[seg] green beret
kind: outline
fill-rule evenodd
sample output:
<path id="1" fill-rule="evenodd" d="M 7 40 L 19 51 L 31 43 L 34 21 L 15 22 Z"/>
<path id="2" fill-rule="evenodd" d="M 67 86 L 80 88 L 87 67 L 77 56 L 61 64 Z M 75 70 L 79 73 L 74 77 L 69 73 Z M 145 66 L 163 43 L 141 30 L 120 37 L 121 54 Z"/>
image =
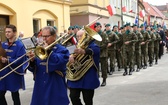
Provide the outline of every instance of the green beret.
<path id="1" fill-rule="evenodd" d="M 112 26 L 110 24 L 106 24 L 105 27 L 110 26 Z"/>
<path id="2" fill-rule="evenodd" d="M 74 29 L 76 28 L 80 29 L 80 28 L 77 24 L 76 26 L 75 24 Z"/>
<path id="3" fill-rule="evenodd" d="M 133 27 L 138 25 L 137 24 L 133 24 L 132 28 Z"/>
<path id="4" fill-rule="evenodd" d="M 117 25 L 114 25 L 113 28 L 118 27 Z"/>
<path id="5" fill-rule="evenodd" d="M 100 26 L 102 25 L 98 22 L 96 22 L 94 26 L 95 27 L 99 26 L 100 24 Z"/>
<path id="6" fill-rule="evenodd" d="M 126 26 L 130 26 L 130 23 L 126 23 Z"/>
<path id="7" fill-rule="evenodd" d="M 71 26 L 67 29 L 70 30 L 72 29 L 73 31 L 74 27 L 72 26 Z"/>
<path id="8" fill-rule="evenodd" d="M 157 28 L 160 28 L 158 27 L 162 28 L 161 25 L 158 25 Z"/>
<path id="9" fill-rule="evenodd" d="M 56 30 L 57 30 L 57 27 L 55 26 L 52 27 Z"/>
<path id="10" fill-rule="evenodd" d="M 142 24 L 141 23 L 140 28 L 144 27 L 144 24 Z"/>
<path id="11" fill-rule="evenodd" d="M 124 28 L 123 26 L 119 28 L 121 29 L 120 30 Z"/>

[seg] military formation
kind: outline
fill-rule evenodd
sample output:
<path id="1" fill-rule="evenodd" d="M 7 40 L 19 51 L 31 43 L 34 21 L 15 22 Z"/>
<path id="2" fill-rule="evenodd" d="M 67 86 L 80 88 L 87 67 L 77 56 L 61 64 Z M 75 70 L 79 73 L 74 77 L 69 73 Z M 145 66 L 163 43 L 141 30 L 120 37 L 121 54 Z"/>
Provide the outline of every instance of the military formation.
<path id="1" fill-rule="evenodd" d="M 162 30 L 160 25 L 157 26 L 157 28 L 153 26 L 144 26 L 144 23 L 139 26 L 135 24 L 131 25 L 130 23 L 127 23 L 123 26 L 119 28 L 116 24 L 113 27 L 109 24 L 105 24 L 104 29 L 105 30 L 102 30 L 102 26 L 100 22 L 96 22 L 92 28 L 102 37 L 102 41 L 100 42 L 96 41 L 95 43 L 100 47 L 100 65 L 99 69 L 100 73 L 103 80 L 101 86 L 106 86 L 106 80 L 108 76 L 108 74 L 111 75 L 117 70 L 120 71 L 124 68 L 123 76 L 130 75 L 135 71 L 138 72 L 142 69 L 147 69 L 147 67 L 150 67 L 154 65 L 152 64 L 158 64 L 158 59 L 162 57 L 161 56 L 163 53 L 163 51 L 159 51 L 163 49 L 162 43 L 163 45 L 165 42 L 164 35 L 162 35 Z M 74 30 L 77 26 L 74 27 L 70 26 L 68 30 L 73 29 Z"/>

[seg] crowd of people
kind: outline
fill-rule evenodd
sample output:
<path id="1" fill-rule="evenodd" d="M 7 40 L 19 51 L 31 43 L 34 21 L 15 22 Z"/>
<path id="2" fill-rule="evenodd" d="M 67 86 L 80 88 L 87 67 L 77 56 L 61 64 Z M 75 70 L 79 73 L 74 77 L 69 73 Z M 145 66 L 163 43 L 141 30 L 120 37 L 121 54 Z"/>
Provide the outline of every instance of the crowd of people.
<path id="1" fill-rule="evenodd" d="M 7 105 L 5 96 L 6 92 L 10 90 L 14 105 L 21 105 L 19 93 L 19 89 L 25 89 L 24 75 L 26 68 L 33 73 L 34 79 L 34 86 L 31 100 L 30 105 L 69 105 L 70 101 L 74 105 L 82 105 L 80 97 L 80 93 L 82 93 L 85 105 L 93 105 L 94 90 L 100 86 L 106 86 L 106 79 L 108 78 L 108 74 L 111 75 L 117 70 L 120 71 L 124 68 L 123 76 L 132 75 L 134 71 L 138 72 L 142 69 L 146 69 L 158 63 L 158 59 L 161 59 L 164 51 L 164 46 L 168 46 L 167 44 L 168 36 L 168 31 L 164 32 L 159 24 L 157 29 L 152 26 L 144 26 L 143 24 L 139 26 L 135 24 L 126 23 L 125 25 L 119 28 L 117 25 L 112 26 L 109 24 L 105 24 L 104 30 L 102 30 L 102 25 L 98 22 L 93 24 L 92 30 L 100 35 L 103 41 L 98 41 L 93 38 L 88 31 L 82 29 L 77 25 L 68 27 L 68 32 L 65 32 L 59 36 L 57 34 L 57 28 L 50 26 L 43 27 L 39 32 L 33 35 L 37 38 L 36 46 L 46 47 L 52 44 L 51 48 L 47 49 L 47 53 L 48 55 L 46 59 L 41 59 L 36 56 L 35 52 L 31 51 L 27 52 L 21 40 L 22 35 L 18 39 L 16 34 L 17 30 L 16 26 L 12 25 L 7 25 L 5 28 L 5 35 L 8 41 L 2 42 L 2 47 L 6 52 L 6 56 L 0 55 L 0 61 L 5 67 L 0 72 L 0 77 L 2 77 L 13 69 L 18 68 L 10 74 L 4 78 L 0 79 L 0 105 Z M 67 47 L 72 45 L 77 45 L 72 54 L 68 51 Z M 77 78 L 76 75 L 78 76 L 81 69 L 85 71 L 80 78 Z M 30 59 L 29 64 L 19 65 L 25 62 L 29 57 Z M 60 36 L 64 37 L 58 41 L 57 44 L 52 45 Z M 71 71 L 67 71 L 67 64 L 71 65 L 70 67 Z M 102 83 L 100 85 L 100 74 L 103 79 Z M 89 61 L 89 65 L 84 65 L 81 63 L 85 63 Z M 71 78 L 66 78 L 68 73 Z M 70 90 L 69 98 L 67 90 Z M 23 55 L 28 55 L 19 59 Z M 19 33 L 23 34 L 23 32 Z"/>

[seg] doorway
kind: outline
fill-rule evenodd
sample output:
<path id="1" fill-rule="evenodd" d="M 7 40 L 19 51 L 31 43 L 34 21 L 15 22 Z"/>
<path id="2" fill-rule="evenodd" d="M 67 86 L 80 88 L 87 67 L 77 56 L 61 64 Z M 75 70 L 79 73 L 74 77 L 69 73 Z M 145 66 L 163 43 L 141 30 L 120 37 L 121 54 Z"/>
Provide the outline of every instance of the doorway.
<path id="1" fill-rule="evenodd" d="M 3 43 L 6 39 L 5 34 L 5 26 L 9 24 L 9 16 L 1 15 L 0 16 L 0 39 Z"/>

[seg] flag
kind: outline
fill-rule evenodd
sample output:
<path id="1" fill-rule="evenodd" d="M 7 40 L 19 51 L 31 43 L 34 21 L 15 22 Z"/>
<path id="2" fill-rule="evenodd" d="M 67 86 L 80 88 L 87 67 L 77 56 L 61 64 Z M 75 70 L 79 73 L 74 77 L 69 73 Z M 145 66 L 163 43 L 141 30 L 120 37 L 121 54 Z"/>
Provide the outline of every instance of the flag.
<path id="1" fill-rule="evenodd" d="M 138 21 L 139 20 L 137 15 L 135 19 L 135 24 L 138 25 L 139 24 Z"/>
<path id="2" fill-rule="evenodd" d="M 142 19 L 145 15 L 145 11 L 143 10 L 142 9 L 139 13 L 140 17 L 142 17 Z"/>
<path id="3" fill-rule="evenodd" d="M 122 6 L 122 12 L 126 12 L 127 10 L 125 5 L 123 8 Z"/>
<path id="4" fill-rule="evenodd" d="M 150 25 L 150 15 L 148 15 L 148 25 Z"/>
<path id="5" fill-rule="evenodd" d="M 132 8 L 129 12 L 130 13 L 134 12 L 133 11 Z"/>
<path id="6" fill-rule="evenodd" d="M 145 21 L 144 24 L 144 29 L 147 25 L 147 21 Z"/>
<path id="7" fill-rule="evenodd" d="M 116 14 L 116 10 L 114 6 L 110 5 L 107 6 L 108 13 L 109 11 L 110 16 L 114 16 L 112 15 Z"/>
<path id="8" fill-rule="evenodd" d="M 77 41 L 75 37 L 72 37 L 71 40 L 74 45 L 78 44 L 77 43 Z"/>
<path id="9" fill-rule="evenodd" d="M 96 29 L 94 27 L 96 23 L 91 24 L 89 27 L 94 30 Z"/>

